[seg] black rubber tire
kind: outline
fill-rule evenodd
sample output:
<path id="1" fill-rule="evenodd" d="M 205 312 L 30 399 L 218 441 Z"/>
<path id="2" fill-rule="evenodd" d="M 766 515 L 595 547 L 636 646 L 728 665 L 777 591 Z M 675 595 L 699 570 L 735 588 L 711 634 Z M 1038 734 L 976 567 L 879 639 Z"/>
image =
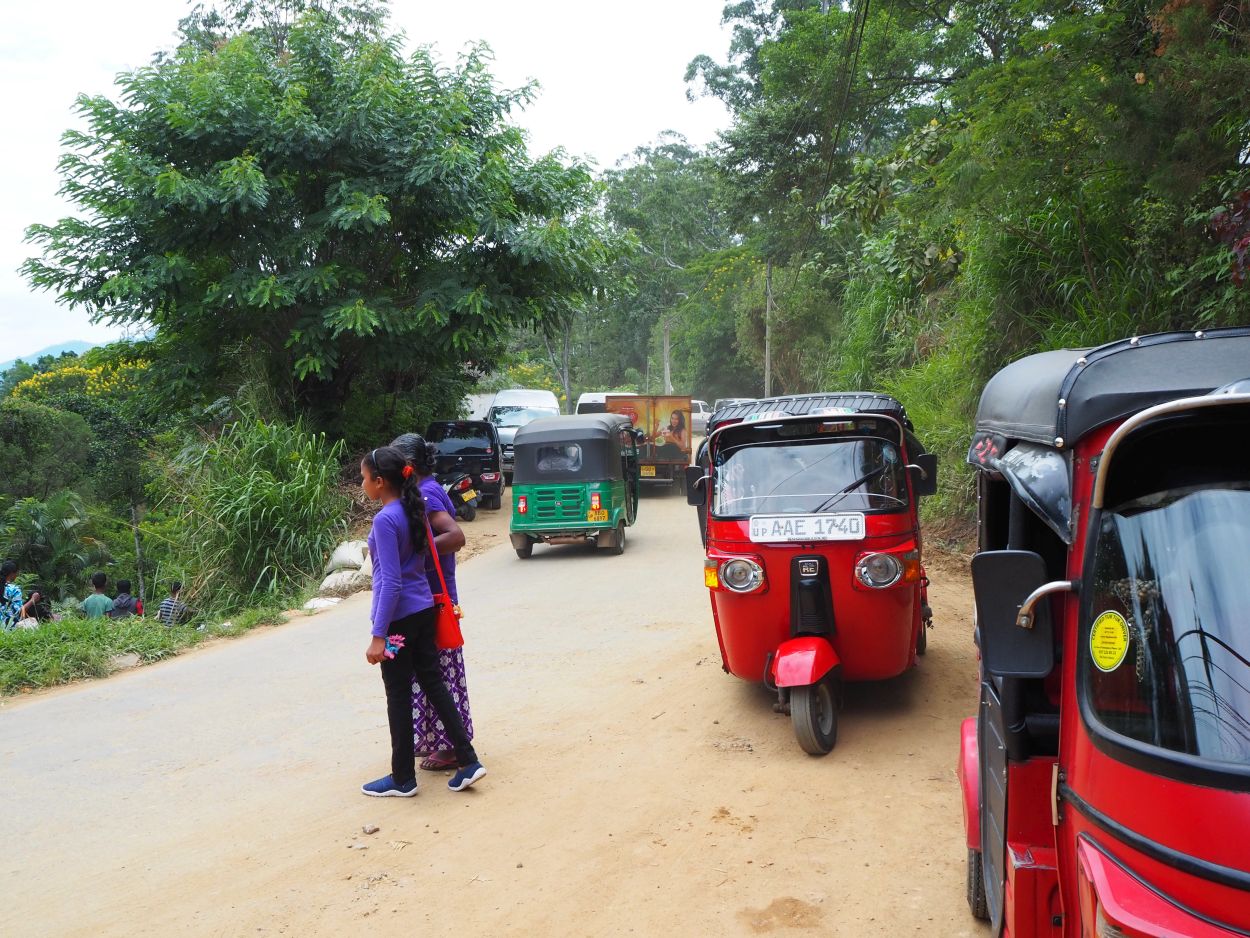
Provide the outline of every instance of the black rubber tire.
<path id="1" fill-rule="evenodd" d="M 927 635 L 928 627 L 923 621 L 917 638 L 916 651 L 917 655 L 921 656 L 925 655 L 927 648 Z"/>
<path id="2" fill-rule="evenodd" d="M 501 507 L 501 495 L 488 495 L 483 497 L 479 507 L 485 510 L 499 510 Z"/>
<path id="3" fill-rule="evenodd" d="M 968 848 L 967 881 L 966 885 L 967 899 L 971 912 L 975 918 L 988 921 L 989 915 L 982 870 L 982 856 L 979 850 Z"/>
<path id="4" fill-rule="evenodd" d="M 466 504 L 459 509 L 458 514 L 461 519 L 467 522 L 471 522 L 475 520 L 476 516 L 476 507 Z"/>
<path id="5" fill-rule="evenodd" d="M 609 549 L 611 553 L 618 556 L 624 554 L 626 545 L 626 526 L 624 521 L 618 522 L 616 542 L 614 546 Z"/>
<path id="6" fill-rule="evenodd" d="M 532 556 L 534 544 L 532 541 L 527 541 L 524 547 L 515 548 L 515 551 L 519 559 L 527 559 Z"/>
<path id="7" fill-rule="evenodd" d="M 809 755 L 827 755 L 836 745 L 838 723 L 837 700 L 832 681 L 827 677 L 813 685 L 793 688 L 790 693 L 790 704 L 792 724 L 800 746 Z"/>

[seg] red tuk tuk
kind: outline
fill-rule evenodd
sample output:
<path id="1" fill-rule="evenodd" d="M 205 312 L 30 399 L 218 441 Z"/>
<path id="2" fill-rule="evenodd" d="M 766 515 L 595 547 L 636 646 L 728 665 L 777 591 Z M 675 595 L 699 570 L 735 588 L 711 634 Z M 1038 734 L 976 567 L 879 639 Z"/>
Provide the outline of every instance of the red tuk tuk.
<path id="1" fill-rule="evenodd" d="M 1018 360 L 990 379 L 981 399 L 969 461 L 978 470 L 979 550 L 972 562 L 981 675 L 977 716 L 963 722 L 959 766 L 968 847 L 968 900 L 974 914 L 990 920 L 993 936 L 1250 936 L 1250 380 L 1250 328 L 1136 337 L 1089 350 L 1056 350 Z"/>
<path id="2" fill-rule="evenodd" d="M 801 748 L 815 756 L 829 752 L 835 744 L 842 682 L 886 679 L 908 670 L 924 652 L 928 612 L 917 511 L 918 498 L 936 490 L 936 457 L 923 451 L 902 406 L 892 398 L 876 394 L 842 393 L 805 395 L 744 402 L 721 408 L 709 420 L 707 441 L 688 473 L 687 499 L 698 508 L 706 546 L 705 573 L 724 670 L 740 678 L 762 683 L 777 694 L 776 710 L 790 714 Z"/>

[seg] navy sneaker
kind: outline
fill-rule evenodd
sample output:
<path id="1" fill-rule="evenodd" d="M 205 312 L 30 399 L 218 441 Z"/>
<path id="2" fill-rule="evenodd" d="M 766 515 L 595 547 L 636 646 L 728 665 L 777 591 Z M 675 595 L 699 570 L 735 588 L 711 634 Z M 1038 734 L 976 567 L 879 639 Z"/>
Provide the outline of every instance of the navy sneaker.
<path id="1" fill-rule="evenodd" d="M 485 767 L 479 762 L 475 761 L 466 766 L 459 768 L 448 783 L 448 789 L 455 791 L 461 791 L 467 789 L 487 774 Z"/>
<path id="2" fill-rule="evenodd" d="M 400 784 L 396 783 L 390 774 L 382 778 L 365 784 L 361 789 L 363 794 L 376 797 L 411 797 L 417 794 L 418 784 L 415 778 L 407 783 Z"/>

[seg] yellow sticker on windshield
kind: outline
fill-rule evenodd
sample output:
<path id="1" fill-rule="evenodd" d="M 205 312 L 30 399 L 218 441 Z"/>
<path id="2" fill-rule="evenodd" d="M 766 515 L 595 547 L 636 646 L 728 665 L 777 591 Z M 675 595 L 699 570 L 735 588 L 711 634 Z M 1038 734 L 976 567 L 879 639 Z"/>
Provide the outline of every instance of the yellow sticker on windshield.
<path id="1" fill-rule="evenodd" d="M 1098 616 L 1092 626 L 1090 638 L 1090 648 L 1091 656 L 1096 667 L 1103 672 L 1112 672 L 1124 662 L 1127 653 L 1129 641 L 1129 630 L 1126 618 L 1116 611 L 1107 611 Z"/>

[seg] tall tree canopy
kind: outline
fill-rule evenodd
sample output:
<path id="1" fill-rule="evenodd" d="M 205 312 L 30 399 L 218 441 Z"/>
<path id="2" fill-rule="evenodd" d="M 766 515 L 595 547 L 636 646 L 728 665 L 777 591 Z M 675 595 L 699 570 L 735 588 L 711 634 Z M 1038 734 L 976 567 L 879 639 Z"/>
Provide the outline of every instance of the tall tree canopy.
<path id="1" fill-rule="evenodd" d="M 352 3 L 237 0 L 218 12 L 198 11 L 184 23 L 178 48 L 119 78 L 120 97 L 79 97 L 86 130 L 66 133 L 62 191 L 82 210 L 80 216 L 28 229 L 42 253 L 23 267 L 30 281 L 104 321 L 157 330 L 159 367 L 189 392 L 224 387 L 240 379 L 239 361 L 247 361 L 288 402 L 333 430 L 353 392 L 399 400 L 443 382 L 454 401 L 466 370 L 490 363 L 509 328 L 556 320 L 584 302 L 613 258 L 613 246 L 593 211 L 597 188 L 587 168 L 552 155 L 533 159 L 508 114 L 529 100 L 533 90 L 501 91 L 490 76 L 488 50 L 472 48 L 451 67 L 439 65 L 425 48 L 403 56 L 400 37 L 386 33 L 384 8 L 368 0 Z M 365 415 L 373 424 L 396 418 L 393 409 Z"/>

